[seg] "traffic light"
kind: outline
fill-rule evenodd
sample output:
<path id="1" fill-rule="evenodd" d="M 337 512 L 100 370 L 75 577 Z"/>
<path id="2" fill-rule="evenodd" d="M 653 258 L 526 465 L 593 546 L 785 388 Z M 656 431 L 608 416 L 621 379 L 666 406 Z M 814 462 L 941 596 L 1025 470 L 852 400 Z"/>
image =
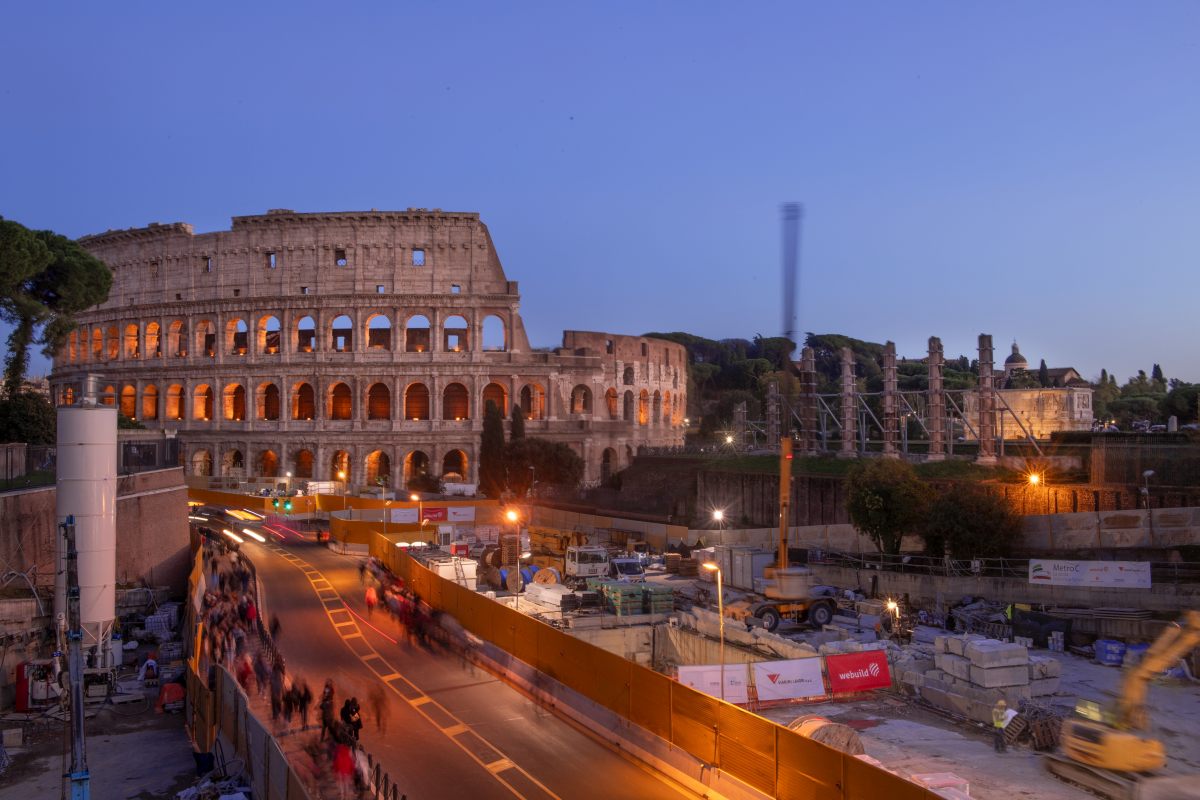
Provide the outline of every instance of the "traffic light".
<path id="1" fill-rule="evenodd" d="M 290 499 L 284 501 L 284 513 L 290 513 L 292 509 L 292 503 Z"/>
<path id="2" fill-rule="evenodd" d="M 280 501 L 277 497 L 272 500 L 273 508 L 277 511 L 278 511 L 280 507 Z"/>

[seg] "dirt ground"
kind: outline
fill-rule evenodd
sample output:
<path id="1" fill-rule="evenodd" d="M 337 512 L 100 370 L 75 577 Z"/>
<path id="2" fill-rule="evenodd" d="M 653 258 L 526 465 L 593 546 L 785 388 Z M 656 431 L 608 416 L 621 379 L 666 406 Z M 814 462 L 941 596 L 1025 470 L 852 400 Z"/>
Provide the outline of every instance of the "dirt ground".
<path id="1" fill-rule="evenodd" d="M 153 694 L 147 704 L 122 707 L 103 706 L 85 724 L 87 762 L 90 774 L 91 797 L 105 800 L 145 800 L 168 797 L 193 784 L 195 769 L 191 744 L 185 732 L 183 714 L 158 714 L 152 709 Z M 60 797 L 62 774 L 70 767 L 70 744 L 61 721 L 43 718 L 37 721 L 24 723 L 0 719 L 0 729 L 19 727 L 24 729 L 24 746 L 18 751 L 9 751 L 14 762 L 0 778 L 0 800 L 19 800 Z"/>
<path id="2" fill-rule="evenodd" d="M 971 797 L 983 800 L 1006 800 L 1013 797 L 1043 798 L 1047 800 L 1078 800 L 1093 796 L 1054 778 L 1045 771 L 1041 755 L 1023 745 L 1002 754 L 994 753 L 990 731 L 978 725 L 956 722 L 898 695 L 879 693 L 868 699 L 792 706 L 758 712 L 783 724 L 805 715 L 820 715 L 858 729 L 867 753 L 903 775 L 951 772 L 969 781 Z M 1148 700 L 1153 727 L 1152 734 L 1164 742 L 1170 759 L 1168 769 L 1176 773 L 1200 773 L 1200 684 L 1160 683 L 1152 685 Z M 1063 661 L 1063 677 L 1059 693 L 1048 699 L 1065 711 L 1073 710 L 1077 696 L 1109 703 L 1118 695 L 1121 671 L 1068 654 L 1051 654 Z"/>

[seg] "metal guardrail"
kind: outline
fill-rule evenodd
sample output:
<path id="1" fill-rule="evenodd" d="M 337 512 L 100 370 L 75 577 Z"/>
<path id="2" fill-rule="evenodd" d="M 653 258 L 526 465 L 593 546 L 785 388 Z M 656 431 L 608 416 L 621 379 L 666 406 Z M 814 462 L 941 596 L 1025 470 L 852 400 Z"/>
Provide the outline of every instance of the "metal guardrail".
<path id="1" fill-rule="evenodd" d="M 807 563 L 842 567 L 859 570 L 876 570 L 906 573 L 924 574 L 941 577 L 978 577 L 1026 579 L 1029 575 L 1029 558 L 985 558 L 969 560 L 912 555 L 873 554 L 869 555 L 809 549 Z M 1176 584 L 1200 583 L 1200 562 L 1182 562 L 1151 562 L 1152 582 Z"/>

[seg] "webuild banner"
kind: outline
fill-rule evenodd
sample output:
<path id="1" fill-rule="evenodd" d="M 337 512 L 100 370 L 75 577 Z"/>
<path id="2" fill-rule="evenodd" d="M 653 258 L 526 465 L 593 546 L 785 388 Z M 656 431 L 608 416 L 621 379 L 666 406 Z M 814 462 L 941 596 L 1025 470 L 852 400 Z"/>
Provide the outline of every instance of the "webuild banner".
<path id="1" fill-rule="evenodd" d="M 448 516 L 448 521 L 475 521 L 476 506 L 451 506 L 447 508 Z"/>
<path id="2" fill-rule="evenodd" d="M 720 665 L 682 665 L 677 668 L 680 683 L 715 697 L 721 698 L 721 675 L 722 669 Z M 745 704 L 749 703 L 747 672 L 747 664 L 727 664 L 724 668 L 725 688 L 723 699 L 730 703 Z"/>
<path id="3" fill-rule="evenodd" d="M 832 693 L 856 692 L 889 687 L 892 683 L 886 655 L 884 651 L 875 650 L 837 655 L 830 655 L 825 658 Z"/>
<path id="4" fill-rule="evenodd" d="M 793 660 L 758 662 L 752 664 L 758 701 L 782 700 L 808 698 L 827 695 L 822 675 L 822 659 L 818 657 Z"/>
<path id="5" fill-rule="evenodd" d="M 1034 584 L 1123 588 L 1151 588 L 1151 571 L 1150 562 L 1107 561 L 1082 561 L 1031 559 L 1029 563 L 1029 583 Z"/>

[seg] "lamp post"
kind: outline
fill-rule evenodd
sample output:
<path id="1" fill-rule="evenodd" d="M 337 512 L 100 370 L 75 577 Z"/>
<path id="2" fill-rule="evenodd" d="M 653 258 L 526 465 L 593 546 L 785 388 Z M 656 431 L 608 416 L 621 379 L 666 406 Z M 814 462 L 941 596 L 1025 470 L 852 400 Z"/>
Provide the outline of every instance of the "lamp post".
<path id="1" fill-rule="evenodd" d="M 505 515 L 506 519 L 514 524 L 514 533 L 516 540 L 516 547 L 517 561 L 515 565 L 515 583 L 517 588 L 514 592 L 514 610 L 519 610 L 519 595 L 521 586 L 520 563 L 520 544 L 519 521 L 519 515 L 515 509 L 509 509 Z"/>
<path id="2" fill-rule="evenodd" d="M 723 602 L 723 589 L 722 572 L 719 566 L 713 562 L 704 562 L 703 567 L 708 570 L 716 572 L 716 578 L 718 599 L 720 656 L 720 700 L 725 700 L 725 663 L 724 650 L 725 646 Z"/>
<path id="3" fill-rule="evenodd" d="M 721 540 L 721 544 L 724 544 L 723 531 L 723 527 L 724 511 L 721 509 L 717 509 L 712 512 L 712 519 L 718 523 L 719 529 L 722 533 Z"/>
<path id="4" fill-rule="evenodd" d="M 342 484 L 343 506 L 343 510 L 346 510 L 347 506 L 346 491 L 347 490 L 346 483 L 346 475 L 345 471 L 338 471 L 338 476 L 339 480 Z"/>
<path id="5" fill-rule="evenodd" d="M 383 510 L 383 534 L 387 539 L 388 528 L 388 524 L 390 513 L 389 507 L 393 501 L 385 501 L 385 504 Z"/>
<path id="6" fill-rule="evenodd" d="M 1031 472 L 1028 476 L 1028 482 L 1029 486 L 1036 488 L 1041 482 L 1041 475 L 1035 472 Z M 1048 497 L 1047 499 L 1047 508 L 1048 506 Z"/>
<path id="7" fill-rule="evenodd" d="M 1147 519 L 1151 544 L 1154 545 L 1154 538 L 1153 521 L 1149 490 L 1149 479 L 1157 473 L 1152 469 L 1147 469 L 1142 474 L 1144 483 L 1140 490 L 1143 497 L 1147 513 Z"/>

